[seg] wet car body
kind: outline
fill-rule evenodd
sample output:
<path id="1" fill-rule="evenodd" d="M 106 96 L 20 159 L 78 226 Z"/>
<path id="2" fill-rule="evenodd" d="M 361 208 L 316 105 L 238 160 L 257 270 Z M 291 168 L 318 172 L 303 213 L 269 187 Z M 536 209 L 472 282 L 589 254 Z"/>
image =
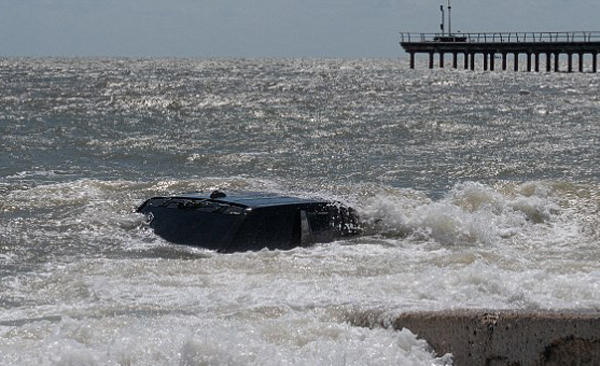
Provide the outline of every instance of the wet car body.
<path id="1" fill-rule="evenodd" d="M 358 217 L 354 211 L 338 202 L 319 199 L 311 199 L 265 194 L 245 194 L 228 196 L 220 192 L 213 192 L 210 196 L 196 193 L 150 198 L 139 207 L 137 211 L 149 216 L 149 225 L 157 235 L 173 243 L 197 246 L 224 253 L 261 250 L 265 248 L 286 250 L 296 247 L 328 242 L 357 235 L 361 232 Z"/>

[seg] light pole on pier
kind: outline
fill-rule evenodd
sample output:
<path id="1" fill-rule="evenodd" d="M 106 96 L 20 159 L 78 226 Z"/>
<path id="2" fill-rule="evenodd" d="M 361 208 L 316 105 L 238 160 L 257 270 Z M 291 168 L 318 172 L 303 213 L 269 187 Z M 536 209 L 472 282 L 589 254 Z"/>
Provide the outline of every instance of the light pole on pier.
<path id="1" fill-rule="evenodd" d="M 440 29 L 441 27 L 442 36 L 446 35 L 445 34 L 445 29 L 444 25 L 445 19 L 444 9 L 443 5 L 440 5 L 441 15 L 441 22 Z"/>
<path id="2" fill-rule="evenodd" d="M 451 9 L 450 0 L 448 0 L 448 35 L 451 36 L 452 36 L 451 25 Z"/>

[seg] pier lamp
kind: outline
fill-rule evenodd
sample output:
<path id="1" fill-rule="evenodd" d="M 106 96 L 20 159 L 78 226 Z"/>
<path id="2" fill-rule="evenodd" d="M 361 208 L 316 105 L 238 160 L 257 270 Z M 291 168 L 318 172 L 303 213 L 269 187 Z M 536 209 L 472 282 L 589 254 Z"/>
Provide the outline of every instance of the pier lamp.
<path id="1" fill-rule="evenodd" d="M 448 0 L 448 33 L 450 37 L 452 35 L 451 26 L 451 9 L 450 0 Z"/>
<path id="2" fill-rule="evenodd" d="M 444 7 L 443 5 L 440 5 L 441 15 L 441 22 L 440 29 L 441 27 L 442 36 L 446 35 L 445 34 L 445 29 L 444 24 L 445 20 Z"/>

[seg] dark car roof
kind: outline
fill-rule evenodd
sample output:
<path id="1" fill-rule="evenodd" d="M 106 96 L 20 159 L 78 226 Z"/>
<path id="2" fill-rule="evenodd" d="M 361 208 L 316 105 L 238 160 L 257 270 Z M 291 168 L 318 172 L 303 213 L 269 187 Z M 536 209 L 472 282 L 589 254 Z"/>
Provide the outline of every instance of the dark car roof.
<path id="1" fill-rule="evenodd" d="M 252 209 L 257 208 L 304 204 L 327 204 L 329 201 L 317 199 L 310 199 L 286 196 L 273 195 L 269 195 L 262 193 L 251 193 L 235 195 L 228 195 L 224 197 L 212 198 L 208 195 L 200 193 L 189 193 L 172 196 L 172 198 L 177 198 L 198 199 L 207 200 L 215 202 L 225 203 L 252 208 Z"/>

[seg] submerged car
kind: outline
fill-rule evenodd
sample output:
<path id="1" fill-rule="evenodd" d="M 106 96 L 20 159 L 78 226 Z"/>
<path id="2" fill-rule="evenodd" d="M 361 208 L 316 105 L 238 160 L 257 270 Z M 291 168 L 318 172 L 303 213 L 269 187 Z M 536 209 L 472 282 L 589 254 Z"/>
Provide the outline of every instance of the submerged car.
<path id="1" fill-rule="evenodd" d="M 153 197 L 144 202 L 137 211 L 148 216 L 150 226 L 156 234 L 173 243 L 197 246 L 224 253 L 260 250 L 264 248 L 285 250 L 300 246 L 309 246 L 315 243 L 323 243 L 358 235 L 361 231 L 358 217 L 353 209 L 333 201 L 264 194 L 227 195 L 216 190 L 210 196 L 194 193 L 163 197 Z"/>

